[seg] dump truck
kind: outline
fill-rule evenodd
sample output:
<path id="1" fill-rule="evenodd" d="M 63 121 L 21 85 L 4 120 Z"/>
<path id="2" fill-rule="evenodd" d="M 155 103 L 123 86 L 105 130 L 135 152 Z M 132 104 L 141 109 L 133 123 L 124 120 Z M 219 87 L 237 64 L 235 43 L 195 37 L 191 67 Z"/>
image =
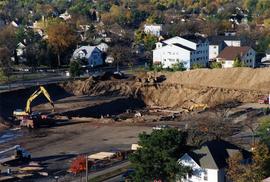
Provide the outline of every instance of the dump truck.
<path id="1" fill-rule="evenodd" d="M 49 94 L 45 88 L 46 87 L 40 86 L 28 99 L 24 110 L 20 109 L 16 109 L 13 113 L 13 117 L 16 118 L 14 119 L 20 121 L 20 126 L 30 128 L 36 128 L 42 125 L 50 125 L 54 123 L 53 118 L 48 114 L 43 114 L 39 112 L 32 112 L 31 108 L 31 104 L 33 100 L 37 98 L 40 94 L 43 94 L 52 106 L 52 112 L 54 112 L 54 104 Z"/>

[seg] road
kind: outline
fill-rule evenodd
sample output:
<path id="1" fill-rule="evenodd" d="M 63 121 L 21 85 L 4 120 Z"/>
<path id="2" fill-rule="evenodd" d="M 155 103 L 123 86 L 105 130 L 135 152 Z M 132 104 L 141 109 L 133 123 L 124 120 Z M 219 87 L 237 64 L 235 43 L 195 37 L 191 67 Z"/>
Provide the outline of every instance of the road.
<path id="1" fill-rule="evenodd" d="M 70 77 L 66 76 L 64 72 L 63 73 L 55 74 L 47 74 L 49 75 L 43 78 L 30 80 L 25 80 L 15 81 L 8 84 L 0 84 L 0 92 L 3 92 L 14 89 L 22 88 L 45 84 L 49 84 L 63 82 L 68 80 L 71 79 Z M 144 63 L 142 63 L 134 65 L 131 69 L 129 66 L 123 66 L 119 67 L 119 70 L 123 72 L 125 72 L 129 70 L 135 69 L 144 65 Z M 116 68 L 111 66 L 109 67 L 96 68 L 95 71 L 103 72 L 108 71 L 116 71 Z M 90 72 L 89 74 L 86 74 L 79 77 L 77 78 L 86 78 L 94 74 L 94 72 Z"/>

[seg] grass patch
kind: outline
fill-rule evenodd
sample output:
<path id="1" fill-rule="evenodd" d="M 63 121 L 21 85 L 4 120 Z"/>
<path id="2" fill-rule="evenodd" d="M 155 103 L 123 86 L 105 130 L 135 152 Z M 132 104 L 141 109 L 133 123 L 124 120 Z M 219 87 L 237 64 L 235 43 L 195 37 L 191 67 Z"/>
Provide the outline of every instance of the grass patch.
<path id="1" fill-rule="evenodd" d="M 131 166 L 127 166 L 122 168 L 121 168 L 114 171 L 112 171 L 100 176 L 98 176 L 90 180 L 87 181 L 91 182 L 89 181 L 94 182 L 101 182 L 105 180 L 121 174 L 122 173 L 123 173 L 129 169 L 130 167 Z"/>

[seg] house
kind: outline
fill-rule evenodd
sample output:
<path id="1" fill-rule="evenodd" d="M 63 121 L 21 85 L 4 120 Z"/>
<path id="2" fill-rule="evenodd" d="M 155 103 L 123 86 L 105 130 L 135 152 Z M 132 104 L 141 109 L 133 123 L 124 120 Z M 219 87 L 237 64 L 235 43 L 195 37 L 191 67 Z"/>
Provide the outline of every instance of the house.
<path id="1" fill-rule="evenodd" d="M 162 25 L 158 24 L 150 24 L 148 25 L 144 25 L 144 31 L 146 34 L 150 34 L 155 36 L 158 37 L 161 35 L 162 29 Z"/>
<path id="2" fill-rule="evenodd" d="M 217 57 L 216 59 L 218 63 L 219 62 L 222 63 L 222 67 L 225 68 L 232 68 L 235 59 L 238 58 L 248 67 L 255 67 L 255 60 L 256 54 L 255 50 L 250 47 L 246 46 L 238 47 L 229 46 L 231 47 L 227 47 L 223 50 L 220 53 Z"/>
<path id="3" fill-rule="evenodd" d="M 265 67 L 269 67 L 270 65 L 270 49 L 267 49 L 266 52 L 266 56 L 261 59 L 261 64 Z"/>
<path id="4" fill-rule="evenodd" d="M 216 58 L 222 50 L 226 47 L 231 46 L 235 47 L 239 47 L 241 46 L 241 42 L 240 38 L 239 38 L 233 33 L 229 32 L 225 32 L 225 35 L 212 36 L 208 38 L 209 42 L 209 60 L 211 61 L 216 59 Z"/>
<path id="5" fill-rule="evenodd" d="M 195 35 L 188 35 L 186 36 L 178 37 L 178 36 L 159 42 L 156 43 L 156 47 L 153 51 L 153 63 L 156 64 L 161 64 L 163 68 L 170 68 L 174 65 L 177 64 L 182 63 L 185 68 L 189 70 L 190 69 L 196 64 L 199 64 L 205 67 L 208 65 L 209 61 L 208 57 L 209 55 L 208 51 L 209 49 L 209 45 L 208 40 L 203 37 Z"/>
<path id="6" fill-rule="evenodd" d="M 94 67 L 96 66 L 103 65 L 104 63 L 102 55 L 102 51 L 95 46 L 84 46 L 77 48 L 74 52 L 72 58 L 76 60 L 87 60 L 88 64 L 88 66 Z"/>
<path id="7" fill-rule="evenodd" d="M 187 175 L 182 181 L 185 182 L 224 182 L 228 181 L 226 174 L 226 169 L 228 165 L 227 163 L 227 159 L 237 153 L 242 154 L 244 160 L 243 163 L 250 163 L 251 154 L 249 152 L 242 149 L 230 143 L 223 140 L 213 140 L 204 143 L 200 148 L 187 153 L 182 156 L 178 161 L 180 163 L 185 166 L 192 167 L 192 172 Z"/>

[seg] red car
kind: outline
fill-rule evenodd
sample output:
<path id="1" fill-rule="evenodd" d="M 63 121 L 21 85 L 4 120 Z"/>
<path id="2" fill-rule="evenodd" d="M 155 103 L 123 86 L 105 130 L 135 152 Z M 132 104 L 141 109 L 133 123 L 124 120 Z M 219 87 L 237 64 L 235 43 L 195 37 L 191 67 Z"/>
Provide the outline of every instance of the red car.
<path id="1" fill-rule="evenodd" d="M 262 96 L 258 101 L 259 104 L 269 104 L 269 97 L 267 96 Z"/>

